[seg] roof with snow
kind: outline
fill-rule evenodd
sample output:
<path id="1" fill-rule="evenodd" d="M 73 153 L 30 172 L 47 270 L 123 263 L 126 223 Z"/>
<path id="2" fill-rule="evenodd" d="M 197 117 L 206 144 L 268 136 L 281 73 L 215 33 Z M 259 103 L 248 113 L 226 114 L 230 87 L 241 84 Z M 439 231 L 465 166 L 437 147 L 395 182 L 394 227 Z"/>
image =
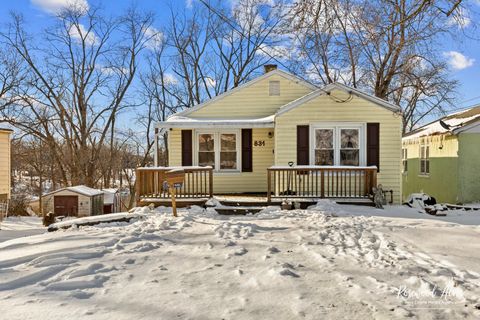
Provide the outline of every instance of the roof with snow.
<path id="1" fill-rule="evenodd" d="M 100 190 L 104 193 L 104 204 L 113 204 L 115 201 L 115 194 L 118 193 L 118 189 L 114 188 L 106 188 L 108 189 L 104 189 Z"/>
<path id="2" fill-rule="evenodd" d="M 261 118 L 231 119 L 218 119 L 194 118 L 183 116 L 173 115 L 164 122 L 160 123 L 156 126 L 160 128 L 183 127 L 208 128 L 274 128 L 274 115 L 269 116 Z"/>
<path id="3" fill-rule="evenodd" d="M 79 186 L 64 187 L 66 188 L 59 189 L 46 194 L 44 195 L 48 195 L 56 193 L 64 190 L 68 190 L 77 193 L 87 196 L 93 196 L 105 194 L 100 190 L 88 187 L 84 185 L 77 185 Z"/>
<path id="4" fill-rule="evenodd" d="M 442 134 L 451 133 L 455 134 L 459 132 L 473 124 L 480 124 L 480 106 L 476 106 L 465 110 L 453 113 L 435 121 L 425 125 L 408 133 L 404 135 L 404 140 L 408 140 L 431 135 L 437 135 Z M 441 122 L 442 122 L 447 126 L 442 126 Z"/>

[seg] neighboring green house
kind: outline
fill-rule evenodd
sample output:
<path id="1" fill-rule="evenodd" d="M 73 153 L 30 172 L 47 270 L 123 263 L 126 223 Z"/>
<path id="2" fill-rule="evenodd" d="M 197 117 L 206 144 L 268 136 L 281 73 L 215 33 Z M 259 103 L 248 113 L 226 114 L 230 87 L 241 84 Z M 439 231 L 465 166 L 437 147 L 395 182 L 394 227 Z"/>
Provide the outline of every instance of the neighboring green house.
<path id="1" fill-rule="evenodd" d="M 402 151 L 403 169 L 402 193 L 405 199 L 411 193 L 423 192 L 435 197 L 438 202 L 459 203 L 480 202 L 480 105 L 470 109 L 452 114 L 417 129 L 405 135 L 402 140 L 403 147 Z"/>

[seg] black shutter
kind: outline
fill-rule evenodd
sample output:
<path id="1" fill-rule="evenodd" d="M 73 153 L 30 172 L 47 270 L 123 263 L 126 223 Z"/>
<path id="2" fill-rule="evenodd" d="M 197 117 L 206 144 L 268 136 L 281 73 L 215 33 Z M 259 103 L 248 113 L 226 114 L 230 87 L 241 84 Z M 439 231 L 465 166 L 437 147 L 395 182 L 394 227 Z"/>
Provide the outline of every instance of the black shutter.
<path id="1" fill-rule="evenodd" d="M 192 158 L 193 160 L 192 141 L 192 134 L 193 134 L 192 130 L 182 130 L 181 138 L 182 158 L 182 166 L 192 166 L 193 163 Z"/>
<path id="2" fill-rule="evenodd" d="M 297 165 L 309 165 L 309 152 L 310 154 L 309 145 L 309 126 L 307 125 L 300 125 L 298 126 L 297 127 Z"/>
<path id="3" fill-rule="evenodd" d="M 241 147 L 242 153 L 242 172 L 252 172 L 253 170 L 252 155 L 252 129 L 242 129 L 242 149 Z"/>
<path id="4" fill-rule="evenodd" d="M 367 123 L 367 166 L 377 166 L 377 171 L 380 171 L 380 166 L 379 168 L 380 160 L 380 123 Z"/>

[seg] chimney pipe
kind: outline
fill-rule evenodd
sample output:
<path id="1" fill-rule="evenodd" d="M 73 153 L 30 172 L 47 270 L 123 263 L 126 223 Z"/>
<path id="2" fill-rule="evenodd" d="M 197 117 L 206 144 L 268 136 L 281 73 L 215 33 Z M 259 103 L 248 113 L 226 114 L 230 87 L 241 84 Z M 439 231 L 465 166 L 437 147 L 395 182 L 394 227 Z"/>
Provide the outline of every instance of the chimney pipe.
<path id="1" fill-rule="evenodd" d="M 268 64 L 264 65 L 264 72 L 267 73 L 269 72 L 277 69 L 277 65 L 275 64 Z"/>

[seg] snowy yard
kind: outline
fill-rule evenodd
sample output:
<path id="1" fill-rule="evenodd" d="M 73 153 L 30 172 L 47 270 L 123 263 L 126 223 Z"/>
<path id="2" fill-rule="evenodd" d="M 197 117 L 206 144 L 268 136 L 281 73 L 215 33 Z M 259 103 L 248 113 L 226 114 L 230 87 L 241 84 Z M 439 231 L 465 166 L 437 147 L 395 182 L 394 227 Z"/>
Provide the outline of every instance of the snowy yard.
<path id="1" fill-rule="evenodd" d="M 160 208 L 152 212 L 147 208 L 138 210 L 141 216 L 132 223 L 123 222 L 76 228 L 0 242 L 0 308 L 4 319 L 63 319 L 67 318 L 106 319 L 321 319 L 377 319 L 413 317 L 431 319 L 480 318 L 480 212 L 460 212 L 441 218 L 422 215 L 410 208 L 392 207 L 384 211 L 366 207 L 340 206 L 325 201 L 315 208 L 285 212 L 272 209 L 253 216 L 227 217 L 196 207 L 188 211 L 181 209 L 178 218 L 171 217 L 168 209 Z"/>

